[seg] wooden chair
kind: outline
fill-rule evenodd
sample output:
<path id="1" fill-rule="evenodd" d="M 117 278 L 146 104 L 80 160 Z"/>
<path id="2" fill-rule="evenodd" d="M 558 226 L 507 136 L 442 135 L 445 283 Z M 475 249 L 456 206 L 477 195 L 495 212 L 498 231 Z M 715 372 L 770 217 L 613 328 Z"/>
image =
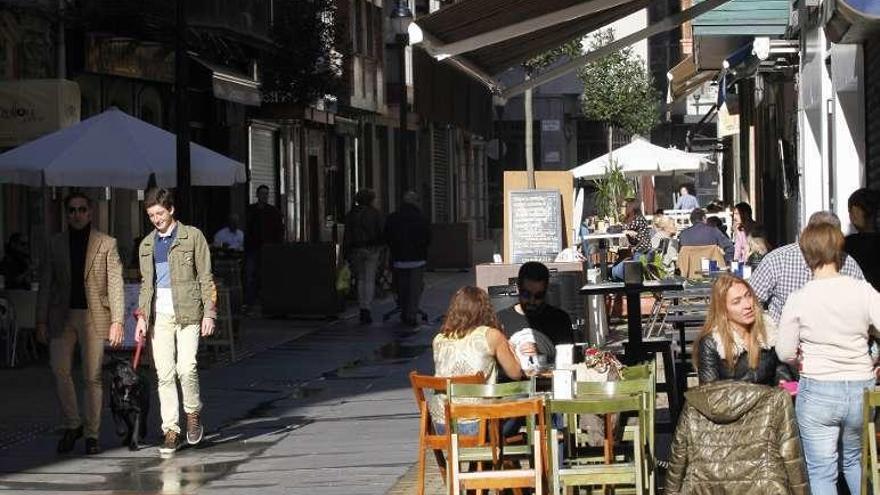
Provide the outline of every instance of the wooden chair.
<path id="1" fill-rule="evenodd" d="M 717 262 L 719 269 L 723 269 L 727 267 L 724 257 L 723 249 L 716 245 L 707 245 L 703 246 L 682 246 L 679 251 L 678 264 L 681 276 L 687 279 L 699 279 L 703 278 L 701 263 L 701 258 L 706 258 Z"/>
<path id="2" fill-rule="evenodd" d="M 229 349 L 231 362 L 236 360 L 236 351 L 235 332 L 232 313 L 230 292 L 229 288 L 222 284 L 216 284 L 217 297 L 216 306 L 215 332 L 211 337 L 200 340 L 205 347 L 212 347 L 217 353 L 217 349 L 225 347 Z"/>
<path id="3" fill-rule="evenodd" d="M 507 462 L 520 462 L 529 458 L 532 454 L 533 436 L 530 432 L 534 430 L 534 417 L 525 417 L 525 433 L 515 432 L 507 436 L 503 436 L 504 423 L 499 420 L 482 421 L 480 434 L 483 438 L 484 442 L 467 450 L 460 455 L 461 462 L 467 462 L 471 469 L 483 470 L 484 464 L 497 461 L 494 450 L 489 445 L 500 446 Z M 473 385 L 467 384 L 450 384 L 448 400 L 446 406 L 446 416 L 450 414 L 448 407 L 450 402 L 494 402 L 527 398 L 533 397 L 536 393 L 536 379 L 532 378 L 528 380 L 498 384 Z M 521 489 L 514 489 L 514 495 L 521 495 Z"/>
<path id="4" fill-rule="evenodd" d="M 450 483 L 453 495 L 460 495 L 464 489 L 491 490 L 533 488 L 536 495 L 543 495 L 544 447 L 542 439 L 545 433 L 544 408 L 544 398 L 537 397 L 528 399 L 506 400 L 489 403 L 457 403 L 452 398 L 448 401 L 450 441 Z M 523 468 L 508 469 L 507 456 L 503 438 L 493 437 L 488 447 L 478 447 L 468 448 L 461 444 L 458 432 L 458 420 L 463 419 L 493 422 L 525 416 L 530 427 L 527 437 L 532 440 L 528 445 L 530 467 Z M 479 458 L 485 455 L 487 448 L 491 457 L 491 470 L 460 472 L 461 462 L 474 458 L 467 456 L 468 450 L 477 450 Z M 450 398 L 456 385 L 451 385 L 450 390 Z"/>
<path id="5" fill-rule="evenodd" d="M 496 384 L 471 385 L 467 384 L 451 384 L 449 396 L 451 401 L 471 402 L 507 400 L 533 397 L 536 393 L 536 381 L 534 377 L 529 380 Z M 503 439 L 507 447 L 508 455 L 530 455 L 530 449 L 524 445 L 528 443 L 527 435 L 534 425 L 526 424 L 526 436 L 516 433 Z M 495 421 L 487 431 L 492 435 L 500 435 L 501 430 L 499 421 Z M 482 461 L 492 458 L 488 457 L 479 458 L 475 451 L 470 454 L 475 457 L 468 461 Z"/>
<path id="6" fill-rule="evenodd" d="M 564 487 L 575 486 L 599 486 L 634 485 L 636 494 L 643 495 L 649 484 L 645 468 L 647 419 L 645 412 L 646 402 L 644 394 L 631 394 L 619 393 L 607 397 L 595 396 L 570 400 L 548 400 L 546 408 L 547 419 L 554 414 L 563 414 L 575 416 L 586 414 L 599 414 L 606 415 L 624 413 L 636 413 L 639 422 L 633 427 L 632 455 L 622 459 L 614 455 L 610 462 L 598 463 L 595 457 L 580 457 L 574 449 L 575 454 L 560 463 L 557 438 L 558 432 L 555 428 L 551 429 L 548 442 L 550 450 L 549 460 L 551 467 L 551 494 L 562 495 Z M 622 382 L 609 382 L 610 385 Z"/>
<path id="7" fill-rule="evenodd" d="M 424 495 L 425 471 L 425 455 L 430 449 L 433 453 L 445 484 L 447 480 L 447 461 L 449 449 L 449 436 L 447 432 L 439 434 L 435 431 L 434 423 L 430 417 L 425 390 L 429 390 L 435 394 L 446 394 L 448 383 L 481 384 L 485 381 L 482 374 L 448 377 L 439 377 L 419 374 L 415 371 L 411 371 L 409 377 L 420 415 L 419 438 L 419 456 L 418 465 L 419 495 Z M 482 438 L 478 437 L 463 437 L 461 441 L 470 445 L 477 445 Z M 446 418 L 446 425 L 450 420 Z"/>
<path id="8" fill-rule="evenodd" d="M 640 414 L 644 417 L 639 430 L 629 425 L 624 426 L 623 441 L 634 441 L 637 435 L 641 435 L 645 443 L 644 456 L 644 471 L 648 492 L 654 494 L 656 489 L 656 451 L 655 438 L 656 416 L 656 366 L 655 362 L 640 364 L 623 368 L 621 381 L 613 382 L 577 382 L 576 387 L 576 398 L 581 399 L 592 399 L 613 398 L 618 396 L 641 395 L 644 402 L 643 410 Z M 611 425 L 610 416 L 606 415 L 606 440 L 605 461 L 609 462 L 612 456 L 613 444 L 613 438 L 609 436 Z"/>
<path id="9" fill-rule="evenodd" d="M 649 454 L 648 459 L 653 462 L 655 453 L 656 405 L 656 393 L 657 389 L 656 376 L 656 360 L 653 361 L 626 367 L 622 371 L 622 380 L 627 381 L 643 379 L 647 380 L 645 391 L 647 394 L 646 414 L 647 412 L 647 424 L 648 428 L 647 432 L 649 445 Z"/>
<path id="10" fill-rule="evenodd" d="M 862 474 L 861 491 L 862 495 L 870 493 L 880 494 L 880 460 L 878 460 L 878 441 L 875 420 L 877 409 L 880 404 L 880 389 L 865 389 L 863 406 Z M 871 485 L 871 492 L 867 491 L 869 481 Z"/>

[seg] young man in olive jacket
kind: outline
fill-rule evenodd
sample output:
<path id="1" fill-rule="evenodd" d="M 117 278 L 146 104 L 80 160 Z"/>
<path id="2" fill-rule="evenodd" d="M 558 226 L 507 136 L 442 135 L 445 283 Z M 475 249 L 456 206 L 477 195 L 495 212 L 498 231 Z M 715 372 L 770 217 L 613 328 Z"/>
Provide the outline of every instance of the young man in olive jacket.
<path id="1" fill-rule="evenodd" d="M 196 359 L 200 335 L 206 337 L 213 334 L 214 328 L 216 290 L 213 281 L 209 246 L 200 230 L 174 220 L 174 200 L 170 191 L 160 188 L 148 192 L 145 201 L 146 211 L 155 230 L 144 238 L 139 247 L 139 261 L 142 278 L 138 305 L 137 335 L 140 340 L 147 336 L 149 324 L 152 323 L 152 349 L 158 377 L 158 386 L 164 441 L 159 450 L 162 455 L 172 455 L 180 445 L 179 409 L 177 383 L 179 379 L 187 421 L 186 441 L 193 446 L 201 441 L 203 434 L 200 413 L 202 408 Z"/>

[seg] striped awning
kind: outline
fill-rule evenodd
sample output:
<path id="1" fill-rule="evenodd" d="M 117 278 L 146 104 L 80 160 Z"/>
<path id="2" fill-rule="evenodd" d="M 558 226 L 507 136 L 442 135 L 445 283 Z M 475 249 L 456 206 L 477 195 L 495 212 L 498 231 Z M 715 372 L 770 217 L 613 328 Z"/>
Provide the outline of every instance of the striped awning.
<path id="1" fill-rule="evenodd" d="M 622 37 L 607 45 L 583 54 L 508 88 L 503 87 L 494 77 L 536 56 L 558 47 L 569 40 L 581 38 L 614 22 L 648 7 L 651 0 L 461 0 L 434 13 L 416 19 L 409 29 L 410 43 L 420 46 L 438 60 L 447 60 L 481 81 L 503 98 L 508 98 L 559 77 L 612 52 L 656 34 L 670 30 L 729 1 L 725 0 L 707 0 L 659 20 L 636 32 Z"/>
<path id="2" fill-rule="evenodd" d="M 668 85 L 667 102 L 669 104 L 674 102 L 689 95 L 700 87 L 706 82 L 714 78 L 718 71 L 708 70 L 699 70 L 695 62 L 693 55 L 689 55 L 667 72 Z"/>
<path id="3" fill-rule="evenodd" d="M 472 72 L 487 80 L 498 74 L 535 56 L 557 47 L 572 39 L 578 38 L 647 7 L 650 0 L 463 0 L 424 17 L 417 18 L 410 30 L 411 42 L 420 44 L 432 55 L 439 59 L 452 58 Z"/>

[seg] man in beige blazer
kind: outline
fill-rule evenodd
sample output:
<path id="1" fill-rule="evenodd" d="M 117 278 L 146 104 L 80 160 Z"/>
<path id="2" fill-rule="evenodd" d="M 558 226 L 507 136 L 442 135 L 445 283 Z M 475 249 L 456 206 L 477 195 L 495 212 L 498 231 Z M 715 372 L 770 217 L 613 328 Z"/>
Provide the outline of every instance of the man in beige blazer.
<path id="1" fill-rule="evenodd" d="M 49 344 L 51 366 L 55 379 L 61 409 L 64 434 L 57 447 L 59 454 L 72 451 L 77 439 L 85 435 L 85 452 L 91 455 L 99 452 L 98 440 L 102 405 L 102 389 L 101 370 L 105 341 L 116 347 L 123 341 L 124 302 L 122 270 L 115 239 L 94 229 L 91 224 L 92 204 L 91 199 L 80 193 L 73 193 L 64 200 L 69 229 L 51 238 L 42 262 L 36 318 L 38 339 Z M 85 387 L 84 418 L 80 418 L 76 392 L 71 375 L 74 347 L 79 342 Z"/>

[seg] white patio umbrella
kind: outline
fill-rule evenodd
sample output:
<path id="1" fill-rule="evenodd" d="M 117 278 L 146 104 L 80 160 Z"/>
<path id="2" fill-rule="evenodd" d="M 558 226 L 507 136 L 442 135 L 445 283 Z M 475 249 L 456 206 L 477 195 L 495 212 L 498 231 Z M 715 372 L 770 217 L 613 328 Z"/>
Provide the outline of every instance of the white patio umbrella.
<path id="1" fill-rule="evenodd" d="M 631 177 L 645 175 L 660 175 L 667 174 L 677 171 L 694 171 L 698 170 L 702 161 L 706 160 L 708 156 L 671 149 L 655 145 L 643 139 L 634 139 L 631 143 L 572 169 L 572 173 L 575 178 L 595 179 L 604 176 L 612 159 L 620 167 L 624 174 Z"/>
<path id="2" fill-rule="evenodd" d="M 48 186 L 111 187 L 134 189 L 146 189 L 150 175 L 155 173 L 156 185 L 173 188 L 176 184 L 176 135 L 129 115 L 115 108 L 106 111 L 71 126 L 39 138 L 0 155 L 0 182 L 39 186 L 44 179 Z M 247 181 L 243 164 L 197 144 L 190 142 L 191 175 L 193 186 L 226 186 Z"/>

